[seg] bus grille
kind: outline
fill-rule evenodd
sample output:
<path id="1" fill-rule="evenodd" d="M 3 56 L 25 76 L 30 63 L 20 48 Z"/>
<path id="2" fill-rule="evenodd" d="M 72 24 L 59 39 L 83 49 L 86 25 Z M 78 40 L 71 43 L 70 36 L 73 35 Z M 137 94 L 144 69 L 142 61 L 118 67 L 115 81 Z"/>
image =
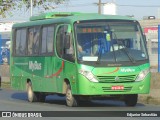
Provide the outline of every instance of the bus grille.
<path id="1" fill-rule="evenodd" d="M 131 91 L 132 87 L 124 87 L 124 89 L 122 90 L 112 90 L 112 88 L 110 87 L 102 87 L 103 92 L 126 92 Z"/>
<path id="2" fill-rule="evenodd" d="M 98 79 L 100 83 L 121 83 L 130 82 L 134 82 L 136 78 L 136 75 L 129 75 L 127 76 L 97 76 Z"/>

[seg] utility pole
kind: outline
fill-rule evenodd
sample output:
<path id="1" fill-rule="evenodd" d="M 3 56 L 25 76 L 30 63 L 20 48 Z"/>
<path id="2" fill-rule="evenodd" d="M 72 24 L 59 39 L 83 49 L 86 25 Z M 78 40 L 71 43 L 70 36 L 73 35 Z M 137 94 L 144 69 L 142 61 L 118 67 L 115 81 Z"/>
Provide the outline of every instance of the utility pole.
<path id="1" fill-rule="evenodd" d="M 99 5 L 98 6 L 98 13 L 101 14 L 102 12 L 102 5 L 106 4 L 104 3 L 102 3 L 101 0 L 98 1 L 100 2 L 96 3 L 93 4 Z"/>
<path id="2" fill-rule="evenodd" d="M 33 14 L 33 0 L 30 0 L 30 16 L 34 15 Z"/>
<path id="3" fill-rule="evenodd" d="M 102 5 L 101 0 L 99 0 L 98 7 L 98 13 L 101 14 L 101 3 Z"/>

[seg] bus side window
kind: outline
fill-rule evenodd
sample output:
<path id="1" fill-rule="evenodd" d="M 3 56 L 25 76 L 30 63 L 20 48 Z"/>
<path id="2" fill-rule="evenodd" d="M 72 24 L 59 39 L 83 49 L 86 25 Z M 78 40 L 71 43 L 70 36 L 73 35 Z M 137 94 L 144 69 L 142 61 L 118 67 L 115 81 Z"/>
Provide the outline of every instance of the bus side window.
<path id="1" fill-rule="evenodd" d="M 20 53 L 21 47 L 20 43 L 21 39 L 21 30 L 17 30 L 16 33 L 16 48 L 15 52 L 16 50 L 16 55 L 19 55 Z"/>
<path id="2" fill-rule="evenodd" d="M 33 46 L 33 52 L 32 50 L 33 54 L 36 54 L 36 56 L 39 52 L 39 48 L 40 34 L 40 27 L 35 27 L 34 29 L 34 33 Z"/>
<path id="3" fill-rule="evenodd" d="M 41 48 L 42 46 L 41 50 L 41 54 L 52 54 L 53 52 L 53 48 L 54 34 L 54 25 L 50 25 L 52 26 L 43 26 L 42 31 L 42 41 L 41 45 L 42 43 Z"/>
<path id="4" fill-rule="evenodd" d="M 16 49 L 15 52 L 16 50 L 16 55 L 21 56 L 25 55 L 26 51 L 26 29 L 20 29 L 16 31 Z"/>
<path id="5" fill-rule="evenodd" d="M 34 32 L 33 28 L 30 28 L 28 32 L 28 55 L 32 55 L 33 44 L 34 38 Z"/>
<path id="6" fill-rule="evenodd" d="M 54 26 L 50 26 L 48 27 L 47 38 L 47 51 L 48 53 L 52 53 L 53 52 L 53 48 L 54 34 Z"/>

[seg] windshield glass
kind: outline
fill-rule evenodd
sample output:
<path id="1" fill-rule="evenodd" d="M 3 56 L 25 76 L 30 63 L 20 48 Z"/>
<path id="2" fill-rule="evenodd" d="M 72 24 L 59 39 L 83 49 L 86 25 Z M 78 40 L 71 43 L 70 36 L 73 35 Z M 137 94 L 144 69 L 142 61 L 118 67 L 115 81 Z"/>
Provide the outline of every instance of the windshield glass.
<path id="1" fill-rule="evenodd" d="M 137 23 L 138 22 L 131 21 L 133 22 L 119 21 L 115 21 L 113 22 L 88 22 L 76 23 L 75 26 L 76 35 L 77 43 L 77 54 L 78 60 L 85 61 L 101 61 L 118 62 L 122 62 L 126 61 L 135 62 L 140 60 L 144 60 L 148 59 L 147 53 L 146 51 L 145 42 L 143 38 L 143 36 L 141 32 L 140 27 Z"/>

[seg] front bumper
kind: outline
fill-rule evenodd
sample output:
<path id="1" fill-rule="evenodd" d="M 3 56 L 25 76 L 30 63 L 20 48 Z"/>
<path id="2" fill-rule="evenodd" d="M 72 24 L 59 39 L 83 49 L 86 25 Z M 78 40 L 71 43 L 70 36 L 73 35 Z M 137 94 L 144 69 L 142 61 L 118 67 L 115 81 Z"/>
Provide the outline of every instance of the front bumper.
<path id="1" fill-rule="evenodd" d="M 85 76 L 79 75 L 79 78 L 77 82 L 77 93 L 72 92 L 74 93 L 72 94 L 79 95 L 111 95 L 128 94 L 148 94 L 150 89 L 150 82 L 151 74 L 149 73 L 145 78 L 143 81 L 137 82 L 118 83 L 97 83 L 91 82 L 84 77 Z M 122 86 L 125 88 L 122 90 L 112 90 L 112 86 Z"/>

